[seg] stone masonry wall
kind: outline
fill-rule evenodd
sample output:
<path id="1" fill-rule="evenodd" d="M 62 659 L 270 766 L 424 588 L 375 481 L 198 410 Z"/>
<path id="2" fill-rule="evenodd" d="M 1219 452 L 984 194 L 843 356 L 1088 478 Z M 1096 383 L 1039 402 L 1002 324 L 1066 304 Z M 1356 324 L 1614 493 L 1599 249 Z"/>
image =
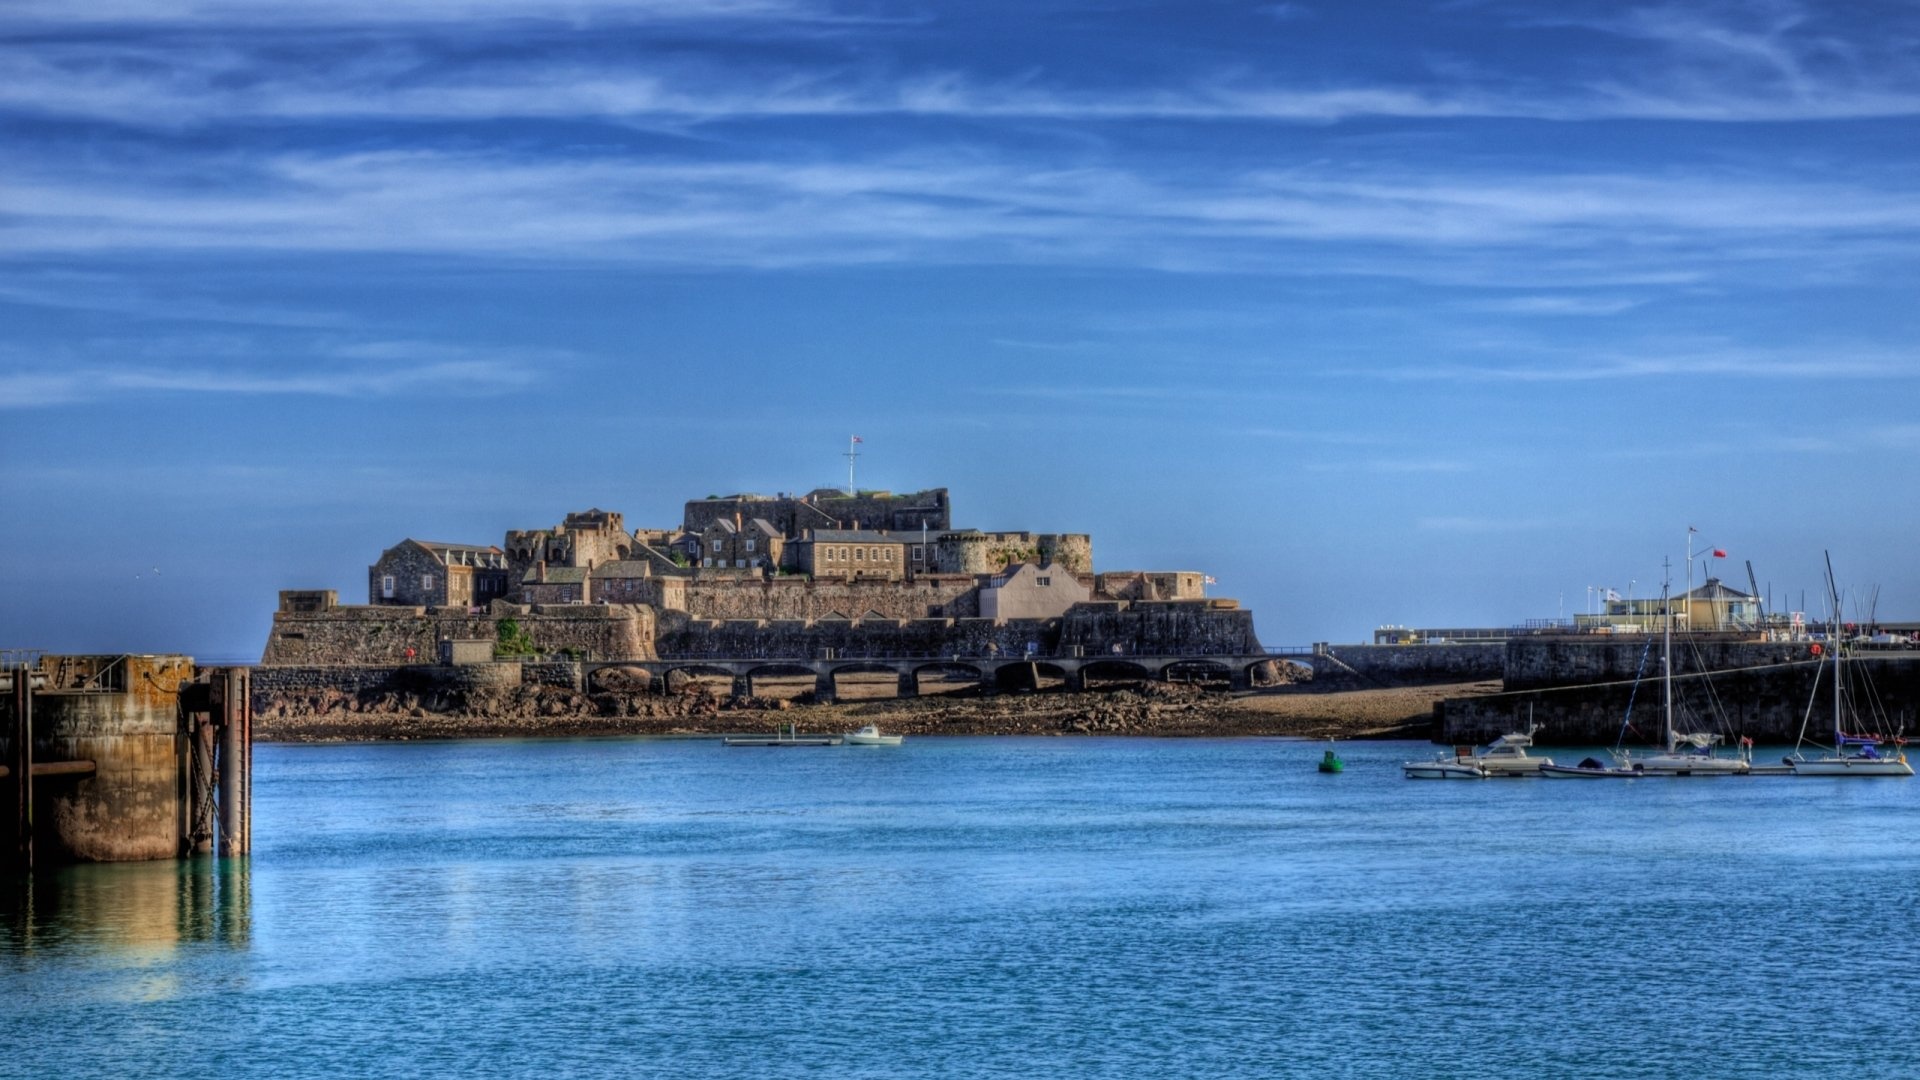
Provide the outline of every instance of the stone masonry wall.
<path id="1" fill-rule="evenodd" d="M 498 633 L 495 615 L 469 615 L 465 610 L 374 606 L 337 608 L 317 613 L 276 612 L 261 663 L 276 666 L 399 665 L 427 663 L 437 656 L 439 640 L 494 639 Z M 652 657 L 653 619 L 650 608 L 591 605 L 522 609 L 501 605 L 543 652 L 579 651 L 590 659 L 642 659 Z"/>
<path id="2" fill-rule="evenodd" d="M 1474 643 L 1395 645 L 1338 645 L 1325 647 L 1324 655 L 1311 658 L 1316 683 L 1340 683 L 1405 685 L 1411 682 L 1457 682 L 1501 679 L 1508 654 L 1502 642 Z"/>
<path id="3" fill-rule="evenodd" d="M 1262 651 L 1253 626 L 1252 614 L 1231 600 L 1124 603 L 1096 602 L 1074 607 L 1062 620 L 1061 647 L 1067 649 L 1078 647 L 1087 655 L 1115 654 L 1114 645 L 1119 645 L 1118 654 L 1151 655 L 1249 655 Z"/>
<path id="4" fill-rule="evenodd" d="M 1661 671 L 1662 643 L 1659 635 L 1611 635 L 1607 636 L 1554 637 L 1542 636 L 1510 639 L 1505 646 L 1504 674 L 1506 690 L 1521 690 L 1570 685 L 1630 681 L 1637 677 L 1657 677 Z M 1769 642 L 1746 640 L 1687 640 L 1676 636 L 1673 648 L 1674 674 L 1727 670 L 1803 660 L 1812 656 L 1808 642 Z"/>
<path id="5" fill-rule="evenodd" d="M 853 620 L 873 611 L 889 619 L 924 619 L 931 616 L 962 617 L 977 614 L 977 581 L 969 575 L 924 575 L 911 582 L 835 581 L 790 577 L 759 579 L 700 578 L 687 583 L 683 600 L 690 620 L 797 620 L 822 619 L 837 614 Z"/>
<path id="6" fill-rule="evenodd" d="M 662 654 L 672 656 L 731 658 L 819 658 L 830 649 L 839 657 L 938 656 L 1020 656 L 1030 641 L 1038 644 L 1042 653 L 1052 651 L 1059 637 L 1058 620 L 1046 621 L 967 619 L 921 619 L 915 620 L 813 621 L 694 621 L 672 639 L 662 639 Z"/>

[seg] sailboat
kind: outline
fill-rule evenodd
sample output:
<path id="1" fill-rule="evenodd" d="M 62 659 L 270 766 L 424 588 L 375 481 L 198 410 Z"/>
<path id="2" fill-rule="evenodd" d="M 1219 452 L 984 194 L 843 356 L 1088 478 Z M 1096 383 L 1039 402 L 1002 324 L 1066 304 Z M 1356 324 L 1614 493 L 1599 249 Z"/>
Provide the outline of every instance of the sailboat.
<path id="1" fill-rule="evenodd" d="M 1840 601 L 1828 554 L 1827 571 L 1833 615 L 1827 646 L 1832 659 L 1834 747 L 1832 752 L 1816 758 L 1807 758 L 1797 751 L 1785 760 L 1796 776 L 1909 777 L 1915 775 L 1902 750 L 1891 757 L 1880 754 L 1880 739 L 1876 736 L 1846 733 L 1844 648 L 1841 634 Z M 1805 722 L 1803 719 L 1802 740 L 1804 745 Z M 1904 739 L 1896 739 L 1896 745 L 1904 745 Z M 1854 714 L 1857 723 L 1859 717 L 1857 709 Z"/>
<path id="2" fill-rule="evenodd" d="M 1662 606 L 1665 613 L 1662 666 L 1664 750 L 1636 760 L 1629 751 L 1615 751 L 1615 765 L 1609 766 L 1593 758 L 1586 759 L 1575 766 L 1541 765 L 1538 772 L 1542 777 L 1560 779 L 1628 779 L 1645 776 L 1668 776 L 1677 777 L 1743 775 L 1750 771 L 1750 740 L 1742 739 L 1741 756 L 1730 758 L 1717 755 L 1711 749 L 1721 740 L 1719 735 L 1698 733 L 1680 734 L 1675 728 L 1672 677 L 1672 617 L 1669 581 L 1663 583 Z"/>
<path id="3" fill-rule="evenodd" d="M 1723 757 L 1714 753 L 1713 747 L 1721 741 L 1721 735 L 1705 733 L 1678 734 L 1674 722 L 1674 705 L 1672 679 L 1672 616 L 1669 595 L 1670 583 L 1663 583 L 1662 601 L 1666 614 L 1663 641 L 1663 720 L 1664 750 L 1637 760 L 1623 754 L 1621 764 L 1630 769 L 1652 775 L 1675 776 L 1723 776 L 1748 774 L 1750 767 L 1751 740 L 1741 739 L 1741 754 L 1737 757 Z"/>

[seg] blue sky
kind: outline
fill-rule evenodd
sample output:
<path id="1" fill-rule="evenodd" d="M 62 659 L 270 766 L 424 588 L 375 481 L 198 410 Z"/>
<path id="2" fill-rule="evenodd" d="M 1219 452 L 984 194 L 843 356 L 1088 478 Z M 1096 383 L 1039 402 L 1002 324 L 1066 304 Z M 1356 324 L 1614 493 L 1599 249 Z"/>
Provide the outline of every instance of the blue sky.
<path id="1" fill-rule="evenodd" d="M 1101 568 L 1204 569 L 1253 609 L 1268 643 L 1361 639 L 1378 624 L 1494 625 L 1584 610 L 1590 585 L 1649 591 L 1693 524 L 1786 601 L 1816 590 L 1822 548 L 1886 616 L 1920 616 L 1915 455 L 1920 449 L 1920 8 L 1911 3 L 1382 3 L 722 0 L 11 0 L 0 22 L 0 544 L 0 645 L 256 655 L 278 588 L 333 587 L 362 602 L 367 564 L 402 536 L 485 542 L 595 504 L 667 526 L 689 496 L 841 484 L 846 436 L 863 435 L 862 487 L 950 486 L 961 524 L 1093 533 Z"/>

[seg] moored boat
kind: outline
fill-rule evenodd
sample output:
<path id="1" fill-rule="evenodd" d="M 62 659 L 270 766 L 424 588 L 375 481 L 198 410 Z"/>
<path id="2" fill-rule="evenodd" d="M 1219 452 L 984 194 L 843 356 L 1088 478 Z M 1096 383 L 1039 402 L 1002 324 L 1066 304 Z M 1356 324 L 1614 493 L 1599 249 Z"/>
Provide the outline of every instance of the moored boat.
<path id="1" fill-rule="evenodd" d="M 882 734 L 876 725 L 868 724 L 855 731 L 844 736 L 844 740 L 847 745 L 872 746 L 897 746 L 902 744 L 904 736 L 899 734 L 889 735 Z"/>
<path id="2" fill-rule="evenodd" d="M 1847 733 L 1847 689 L 1844 664 L 1845 644 L 1838 635 L 1829 635 L 1828 650 L 1832 657 L 1832 696 L 1834 749 L 1816 758 L 1806 758 L 1798 750 L 1785 760 L 1796 776 L 1851 777 L 1910 777 L 1915 774 L 1901 749 L 1890 758 L 1879 751 L 1882 740 L 1879 736 Z M 1840 624 L 1841 601 L 1828 555 L 1827 572 L 1834 627 Z M 1851 711 L 1856 729 L 1861 725 L 1860 711 L 1857 707 Z M 1904 746 L 1904 739 L 1896 736 L 1895 746 Z"/>
<path id="3" fill-rule="evenodd" d="M 1403 772 L 1407 779 L 1471 780 L 1488 778 L 1488 772 L 1474 762 L 1472 758 L 1450 757 L 1443 754 L 1430 761 L 1412 761 L 1403 763 Z"/>
<path id="4" fill-rule="evenodd" d="M 1590 756 L 1575 766 L 1543 765 L 1538 769 L 1538 774 L 1544 778 L 1567 779 L 1638 779 L 1646 774 L 1638 770 L 1616 766 L 1610 766 Z"/>

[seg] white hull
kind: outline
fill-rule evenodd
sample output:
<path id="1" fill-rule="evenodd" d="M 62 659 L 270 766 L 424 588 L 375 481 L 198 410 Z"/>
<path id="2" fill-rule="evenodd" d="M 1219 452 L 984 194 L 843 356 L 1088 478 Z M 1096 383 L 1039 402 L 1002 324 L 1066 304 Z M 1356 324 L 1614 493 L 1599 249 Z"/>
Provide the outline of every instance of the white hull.
<path id="1" fill-rule="evenodd" d="M 1432 762 L 1409 762 L 1402 765 L 1405 776 L 1410 779 L 1467 780 L 1485 779 L 1488 774 L 1476 766 L 1465 762 L 1448 759 L 1440 759 Z"/>
<path id="2" fill-rule="evenodd" d="M 844 738 L 846 745 L 867 746 L 897 746 L 902 744 L 904 736 L 881 734 L 875 725 L 867 725 L 855 732 L 846 734 Z"/>
<path id="3" fill-rule="evenodd" d="M 1909 777 L 1914 775 L 1914 769 L 1902 758 L 1820 758 L 1804 760 L 1790 760 L 1794 775 L 1801 776 L 1898 777 Z"/>
<path id="4" fill-rule="evenodd" d="M 1659 754 L 1629 762 L 1628 767 L 1652 776 L 1697 777 L 1746 775 L 1750 769 L 1748 761 L 1738 759 L 1679 754 Z"/>

